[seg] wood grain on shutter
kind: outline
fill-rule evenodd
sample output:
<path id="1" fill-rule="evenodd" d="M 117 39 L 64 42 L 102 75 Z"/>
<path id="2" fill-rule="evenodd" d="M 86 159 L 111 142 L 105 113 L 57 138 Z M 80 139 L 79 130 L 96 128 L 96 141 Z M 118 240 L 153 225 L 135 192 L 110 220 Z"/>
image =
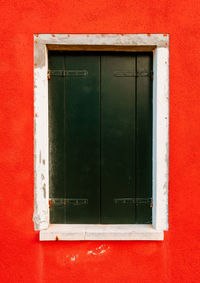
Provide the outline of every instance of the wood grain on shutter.
<path id="1" fill-rule="evenodd" d="M 119 54 L 117 55 L 106 55 L 101 57 L 101 222 L 113 224 L 128 223 L 135 223 L 135 206 L 131 203 L 117 202 L 114 200 L 121 198 L 135 198 L 135 78 L 132 73 L 135 73 L 135 57 L 128 55 Z M 116 72 L 120 72 L 121 76 L 116 76 Z"/>
<path id="2" fill-rule="evenodd" d="M 136 223 L 140 224 L 147 223 L 152 223 L 152 209 L 150 203 L 148 199 L 152 198 L 152 80 L 151 76 L 139 76 L 137 77 L 137 81 L 136 114 L 136 198 L 146 198 L 147 201 L 136 205 Z M 152 54 L 143 54 L 141 55 L 137 55 L 137 73 L 150 73 L 152 70 Z"/>
<path id="3" fill-rule="evenodd" d="M 52 181 L 50 187 L 52 201 L 51 204 L 51 223 L 99 223 L 100 195 L 100 175 L 99 145 L 100 141 L 99 132 L 99 91 L 100 83 L 99 79 L 100 73 L 99 56 L 75 54 L 71 55 L 65 53 L 62 66 L 66 72 L 61 72 L 60 77 L 57 71 L 57 76 L 50 75 L 49 85 L 50 89 L 55 81 L 54 92 L 50 92 L 50 108 L 54 126 L 54 131 L 50 137 L 50 145 L 52 144 L 58 148 L 59 156 L 57 156 L 57 151 L 52 150 L 50 162 L 54 163 L 53 168 L 53 176 L 57 183 L 56 188 Z M 52 60 L 50 55 L 50 61 L 49 68 L 54 68 L 51 63 Z M 59 123 L 55 124 L 56 118 L 54 117 L 59 117 Z M 60 64 L 56 66 L 55 70 L 61 68 Z M 55 159 L 59 161 L 55 165 Z M 56 199 L 58 194 L 60 199 Z M 62 80 L 62 84 L 58 83 Z"/>

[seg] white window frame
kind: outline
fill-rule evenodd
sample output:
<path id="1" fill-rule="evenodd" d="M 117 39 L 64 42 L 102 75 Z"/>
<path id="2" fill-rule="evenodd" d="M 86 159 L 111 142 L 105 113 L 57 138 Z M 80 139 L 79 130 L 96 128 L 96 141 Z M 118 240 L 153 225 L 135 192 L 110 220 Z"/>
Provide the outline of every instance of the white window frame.
<path id="1" fill-rule="evenodd" d="M 34 177 L 34 214 L 33 218 L 35 229 L 40 231 L 40 240 L 145 240 L 164 240 L 164 231 L 168 229 L 168 149 L 169 139 L 168 135 L 169 127 L 169 34 L 59 34 L 35 34 L 34 37 Z M 106 225 L 102 224 L 86 225 L 54 224 L 49 224 L 49 161 L 48 148 L 49 144 L 48 127 L 48 80 L 47 76 L 48 68 L 48 47 L 55 46 L 60 49 L 65 46 L 73 46 L 82 49 L 82 46 L 98 46 L 106 48 L 115 48 L 126 47 L 136 51 L 142 51 L 153 50 L 153 159 L 153 192 L 152 225 L 138 225 L 134 224 L 126 225 Z"/>

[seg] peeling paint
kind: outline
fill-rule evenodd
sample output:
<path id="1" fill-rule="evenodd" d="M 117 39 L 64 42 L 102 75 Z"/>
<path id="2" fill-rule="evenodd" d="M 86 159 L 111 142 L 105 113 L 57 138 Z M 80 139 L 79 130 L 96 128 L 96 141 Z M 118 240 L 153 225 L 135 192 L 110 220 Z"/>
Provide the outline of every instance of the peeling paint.
<path id="1" fill-rule="evenodd" d="M 78 255 L 74 255 L 76 256 L 72 256 L 71 259 L 72 262 L 76 260 L 78 257 Z"/>
<path id="2" fill-rule="evenodd" d="M 142 46 L 147 45 L 151 46 L 151 45 L 159 47 L 166 47 L 165 43 L 168 43 L 168 39 L 169 40 L 168 36 L 163 36 L 163 34 L 151 34 L 151 36 L 150 36 L 146 34 L 71 34 L 70 36 L 65 34 L 54 34 L 55 38 L 54 36 L 53 38 L 51 34 L 39 34 L 38 40 L 40 44 L 44 45 L 47 44 L 65 44 L 74 45 L 78 44 L 87 45 L 125 45 L 130 46 L 128 45 Z"/>
<path id="3" fill-rule="evenodd" d="M 46 45 L 40 42 L 40 40 L 38 37 L 37 42 L 38 42 L 36 46 L 34 48 L 34 66 L 40 68 L 45 66 L 46 62 Z"/>
<path id="4" fill-rule="evenodd" d="M 34 48 L 34 85 L 37 85 L 37 88 L 34 88 L 34 214 L 33 218 L 35 230 L 42 230 L 48 228 L 49 219 L 48 196 L 49 192 L 48 177 L 48 162 L 45 163 L 45 166 L 42 162 L 43 159 L 48 160 L 48 115 L 47 117 L 48 111 L 47 78 L 46 79 L 47 69 L 47 50 L 46 45 L 39 43 L 39 34 L 37 38 L 38 44 Z"/>
<path id="5" fill-rule="evenodd" d="M 91 250 L 86 253 L 89 255 L 100 255 L 106 253 L 109 248 L 110 250 L 110 247 L 106 245 L 102 245 L 98 247 L 94 250 Z"/>
<path id="6" fill-rule="evenodd" d="M 34 211 L 33 219 L 35 230 L 44 230 L 48 228 L 47 222 L 46 218 L 47 220 L 47 212 L 45 210 L 39 211 L 38 211 L 37 215 Z"/>
<path id="7" fill-rule="evenodd" d="M 46 184 L 44 184 L 42 190 L 43 188 L 44 195 L 45 200 L 46 198 Z"/>

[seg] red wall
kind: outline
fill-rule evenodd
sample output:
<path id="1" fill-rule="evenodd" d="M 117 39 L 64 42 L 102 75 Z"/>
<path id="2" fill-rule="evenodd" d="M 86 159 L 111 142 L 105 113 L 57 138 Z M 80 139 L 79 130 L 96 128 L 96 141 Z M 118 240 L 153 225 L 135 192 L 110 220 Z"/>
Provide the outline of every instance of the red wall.
<path id="1" fill-rule="evenodd" d="M 0 282 L 140 282 L 199 282 L 200 260 L 200 224 L 200 206 L 199 202 L 200 194 L 200 76 L 200 1 L 196 0 L 153 0 L 149 1 L 145 0 L 104 0 L 100 1 L 78 0 L 57 0 L 2 0 L 0 22 L 1 29 L 0 46 L 1 61 L 0 66 L 1 91 L 0 106 L 0 138 L 1 142 L 0 161 L 0 236 L 1 240 L 0 253 Z M 170 163 L 169 186 L 169 231 L 165 233 L 165 241 L 159 242 L 38 242 L 38 232 L 34 232 L 32 219 L 33 211 L 33 33 L 170 33 Z M 92 250 L 95 254 L 87 253 Z"/>

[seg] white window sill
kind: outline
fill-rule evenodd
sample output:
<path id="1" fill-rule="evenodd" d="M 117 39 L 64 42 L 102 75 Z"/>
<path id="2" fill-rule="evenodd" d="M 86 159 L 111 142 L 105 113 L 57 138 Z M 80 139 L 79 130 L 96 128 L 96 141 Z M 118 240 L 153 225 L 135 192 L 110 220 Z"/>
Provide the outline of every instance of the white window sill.
<path id="1" fill-rule="evenodd" d="M 48 229 L 40 231 L 40 241 L 47 241 L 66 240 L 70 241 L 91 240 L 154 240 L 159 241 L 164 239 L 164 231 L 159 231 L 153 228 L 152 225 L 147 224 L 143 225 L 144 224 L 116 225 L 104 225 L 102 224 L 98 225 L 90 224 L 86 225 L 82 224 L 50 224 Z"/>

